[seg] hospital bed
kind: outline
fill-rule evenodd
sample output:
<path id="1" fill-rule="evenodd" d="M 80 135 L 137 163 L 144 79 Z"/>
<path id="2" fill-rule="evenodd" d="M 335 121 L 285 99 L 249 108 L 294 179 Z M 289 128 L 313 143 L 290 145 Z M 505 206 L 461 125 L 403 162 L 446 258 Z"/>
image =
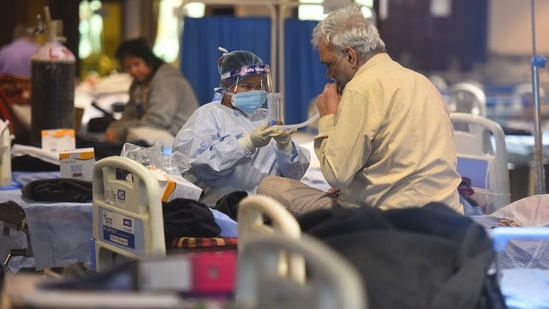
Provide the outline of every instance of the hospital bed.
<path id="1" fill-rule="evenodd" d="M 93 231 L 92 268 L 99 272 L 113 267 L 117 257 L 134 260 L 140 260 L 191 251 L 189 247 L 176 246 L 181 241 L 174 241 L 168 248 L 165 243 L 164 226 L 161 201 L 162 195 L 158 181 L 142 164 L 124 157 L 112 156 L 98 161 L 94 167 L 93 186 Z M 217 224 L 221 226 L 222 234 L 233 234 L 228 238 L 206 239 L 210 245 L 216 241 L 220 242 L 212 248 L 191 248 L 198 250 L 202 249 L 217 250 L 234 249 L 236 242 L 235 236 L 238 236 L 238 246 L 239 250 L 245 246 L 248 239 L 257 234 L 283 234 L 291 238 L 300 238 L 300 231 L 295 219 L 280 206 L 270 204 L 261 197 L 249 197 L 242 200 L 238 212 L 238 232 L 236 222 L 216 210 L 212 210 Z M 280 271 L 299 280 L 303 280 L 303 264 L 302 259 L 291 254 L 282 259 Z M 267 216 L 271 221 L 270 225 L 263 223 Z M 202 238 L 195 238 L 194 242 L 199 243 Z"/>
<path id="2" fill-rule="evenodd" d="M 259 196 L 251 196 L 241 203 L 239 210 L 239 217 L 242 221 L 239 227 L 239 261 L 247 261 L 238 276 L 246 279 L 255 283 L 237 285 L 238 293 L 251 298 L 242 298 L 252 303 L 257 295 L 264 297 L 280 297 L 280 294 L 267 295 L 254 287 L 266 284 L 279 284 L 283 287 L 291 287 L 290 291 L 296 294 L 305 293 L 304 299 L 312 297 L 317 288 L 326 289 L 333 289 L 331 293 L 339 293 L 337 280 L 330 283 L 323 283 L 333 270 L 321 268 L 325 273 L 319 275 L 323 279 L 304 277 L 304 264 L 308 267 L 313 263 L 315 268 L 332 259 L 329 254 L 325 252 L 301 233 L 293 218 L 274 202 Z M 93 206 L 84 202 L 87 211 L 94 213 L 93 229 L 94 247 L 96 265 L 106 269 L 112 257 L 99 257 L 98 252 L 104 256 L 110 256 L 114 252 L 133 258 L 142 259 L 147 257 L 162 256 L 171 253 L 164 245 L 164 239 L 157 235 L 135 235 L 135 243 L 144 243 L 156 238 L 159 244 L 150 244 L 149 248 L 144 248 L 134 256 L 135 250 L 114 247 L 115 245 L 104 242 L 97 243 L 99 227 L 104 223 L 97 224 L 95 218 L 103 222 L 99 215 L 109 211 L 115 212 L 123 216 L 129 215 L 130 211 L 125 208 L 110 208 L 120 204 L 107 200 L 102 192 Z M 502 288 L 505 294 L 513 296 L 513 301 L 520 301 L 521 286 L 532 288 L 532 285 L 537 284 L 537 288 L 547 288 L 546 283 L 539 278 L 549 278 L 547 272 L 534 268 L 511 270 L 524 255 L 524 251 L 518 251 L 516 243 L 511 242 L 504 250 L 500 250 L 500 257 L 517 256 L 511 264 L 503 265 Z M 535 196 L 526 201 L 519 202 L 503 207 L 494 213 L 500 217 L 524 217 L 527 223 L 533 218 L 545 217 L 547 221 L 538 220 L 537 227 L 549 225 L 549 214 L 540 215 L 544 210 L 543 205 L 547 204 L 549 196 Z M 147 169 L 135 162 L 125 158 L 113 157 L 101 160 L 96 163 L 97 173 L 94 177 L 101 176 L 99 182 L 121 186 L 118 179 L 109 172 L 111 168 L 126 168 L 135 175 L 148 180 Z M 147 195 L 158 196 L 158 182 L 146 180 L 135 177 L 137 184 L 123 184 L 134 191 L 124 194 L 127 199 L 139 198 L 148 201 Z M 154 211 L 138 202 L 135 206 L 130 207 L 143 224 L 142 230 L 154 233 L 153 226 L 159 225 L 151 220 L 161 220 L 161 216 L 155 215 Z M 543 260 L 546 244 L 534 243 L 536 254 L 528 256 L 532 259 Z M 516 211 L 509 214 L 510 208 L 530 209 L 531 218 Z M 92 228 L 80 226 L 80 230 L 88 235 L 85 244 L 89 244 L 89 234 Z M 275 224 L 267 225 L 262 219 L 264 215 L 274 219 Z M 545 293 L 538 293 L 535 298 L 527 290 L 530 299 L 545 299 Z M 299 281 L 311 287 L 298 292 Z M 318 252 L 312 256 L 320 260 L 327 256 L 327 261 L 311 261 L 311 252 Z M 106 193 L 106 185 L 93 187 Z M 535 201 L 539 207 L 533 208 L 529 206 Z M 529 279 L 529 286 L 524 283 L 521 278 Z M 538 267 L 531 260 L 529 267 Z M 283 227 L 275 222 L 287 223 Z M 106 209 L 99 213 L 99 206 Z M 264 273 L 258 272 L 257 267 L 265 271 Z M 244 290 L 253 286 L 255 290 Z M 268 271 L 272 266 L 276 271 Z M 89 214 L 82 217 L 92 218 Z M 343 270 L 346 266 L 337 266 Z M 346 276 L 342 270 L 340 276 Z M 65 239 L 67 234 L 62 232 Z M 152 205 L 158 205 L 156 201 Z M 111 250 L 111 246 L 117 249 Z M 338 265 L 336 261 L 333 265 Z"/>
<path id="3" fill-rule="evenodd" d="M 301 294 L 302 298 L 292 298 L 292 301 L 307 301 L 317 297 L 321 291 L 327 291 L 321 302 L 326 308 L 330 308 L 331 304 L 338 304 L 337 308 L 364 308 L 361 293 L 350 298 L 341 296 L 353 295 L 362 290 L 361 284 L 351 266 L 341 258 L 317 242 L 303 237 L 296 219 L 279 203 L 267 197 L 257 195 L 245 197 L 240 203 L 238 210 L 238 254 L 245 257 L 263 252 L 263 246 L 273 247 L 265 252 L 274 252 L 274 259 L 263 257 L 268 264 L 275 260 L 272 271 L 253 263 L 239 263 L 242 280 L 237 293 L 248 296 L 239 299 L 249 305 L 257 291 L 247 291 L 257 287 L 266 280 L 271 283 L 283 281 L 293 287 L 308 285 L 315 286 L 316 291 L 304 288 L 300 291 L 294 290 L 296 296 Z M 100 272 L 109 269 L 115 262 L 114 255 L 136 260 L 166 257 L 181 251 L 165 248 L 160 189 L 156 179 L 152 177 L 149 170 L 135 161 L 121 157 L 108 157 L 97 162 L 94 169 L 93 230 L 93 256 L 91 261 L 95 261 L 95 269 Z M 306 278 L 305 259 L 319 269 L 315 278 Z M 121 170 L 127 171 L 133 177 L 120 179 L 116 173 Z M 308 240 L 305 249 L 301 251 L 299 243 L 304 240 Z M 264 269 L 266 276 L 258 276 L 257 267 Z M 315 249 L 321 250 L 321 256 L 316 256 Z M 353 287 L 348 287 L 349 282 L 354 282 Z M 331 301 L 325 301 L 329 295 Z M 269 224 L 264 221 L 269 218 Z"/>
<path id="4" fill-rule="evenodd" d="M 354 266 L 349 263 L 346 259 L 324 244 L 314 238 L 303 234 L 299 240 L 280 235 L 259 235 L 250 240 L 239 256 L 239 262 L 237 292 L 237 305 L 241 308 L 312 308 L 327 309 L 331 308 L 352 309 L 367 309 L 367 295 L 364 295 L 363 282 Z M 279 254 L 287 252 L 301 256 L 307 261 L 307 278 L 305 282 L 296 281 L 291 277 L 284 276 L 277 272 L 277 266 L 274 262 Z"/>
<path id="5" fill-rule="evenodd" d="M 549 227 L 549 195 L 538 195 L 526 197 L 511 203 L 506 137 L 498 124 L 483 117 L 466 113 L 451 113 L 450 117 L 455 129 L 456 148 L 458 156 L 458 170 L 461 175 L 470 178 L 473 186 L 474 196 L 484 209 L 483 214 L 470 217 L 490 231 L 515 224 L 523 228 L 514 227 L 504 233 L 496 231 L 493 236 L 495 249 L 497 249 L 500 272 L 505 275 L 501 277 L 501 286 L 508 303 L 518 308 L 542 308 L 534 304 L 548 304 L 549 300 L 544 291 L 548 290 L 549 266 L 548 240 L 535 238 L 542 233 L 549 234 L 547 229 L 539 229 Z M 330 187 L 323 178 L 318 161 L 315 156 L 312 141 L 313 137 L 298 133 L 297 138 L 301 145 L 309 149 L 312 155 L 311 166 L 301 181 L 323 190 Z M 515 237 L 508 234 L 515 231 L 519 235 Z"/>
<path id="6" fill-rule="evenodd" d="M 247 237 L 245 243 L 239 250 L 239 263 L 237 289 L 237 304 L 245 308 L 270 308 L 276 303 L 288 308 L 296 308 L 307 307 L 301 304 L 316 304 L 316 308 L 368 308 L 368 295 L 363 294 L 362 279 L 356 277 L 357 270 L 338 254 L 316 239 L 300 232 L 298 227 L 291 227 L 289 233 L 265 232 L 249 232 L 247 228 L 256 225 L 256 231 L 260 231 L 265 227 L 260 214 L 265 210 L 280 218 L 285 217 L 286 210 L 277 202 L 268 197 L 252 196 L 242 201 L 239 210 L 239 218 L 252 209 L 257 212 L 254 216 L 248 216 L 248 220 L 254 218 L 255 224 L 245 223 L 247 227 L 239 228 L 239 235 L 254 234 L 254 237 Z M 509 308 L 545 308 L 549 302 L 549 296 L 546 292 L 549 287 L 549 255 L 545 253 L 548 247 L 549 230 L 543 227 L 549 226 L 549 210 L 546 206 L 549 202 L 549 195 L 539 195 L 526 198 L 500 208 L 491 217 L 487 215 L 477 216 L 486 219 L 513 219 L 522 227 L 502 227 L 494 220 L 492 226 L 479 222 L 484 225 L 492 239 L 494 248 L 497 253 L 494 268 L 490 270 L 498 273 L 500 286 Z M 288 254 L 303 258 L 293 275 L 280 270 L 281 259 L 291 265 Z M 294 217 L 284 218 L 284 222 L 294 222 Z"/>
<path id="7" fill-rule="evenodd" d="M 507 154 L 505 138 L 504 132 L 499 124 L 484 117 L 467 113 L 450 113 L 450 118 L 454 127 L 454 136 L 458 161 L 457 167 L 459 174 L 463 177 L 467 177 L 471 182 L 472 187 L 475 192 L 473 196 L 485 213 L 492 213 L 496 210 L 510 203 L 511 197 Z"/>
<path id="8" fill-rule="evenodd" d="M 450 118 L 454 128 L 454 136 L 458 161 L 457 168 L 460 175 L 469 179 L 474 191 L 474 198 L 485 213 L 491 213 L 511 202 L 510 184 L 506 143 L 506 138 L 500 125 L 495 122 L 483 117 L 467 113 L 457 113 L 450 113 Z M 316 157 L 314 150 L 313 134 L 298 132 L 294 134 L 294 141 L 310 151 L 311 157 L 310 166 L 301 181 L 311 186 L 325 191 L 330 188 L 324 178 L 320 169 L 320 163 Z"/>
<path id="9" fill-rule="evenodd" d="M 239 209 L 239 218 L 244 215 L 247 219 L 241 223 L 241 236 L 245 241 L 241 242 L 239 248 L 239 259 L 237 296 L 234 300 L 234 305 L 239 308 L 306 308 L 328 308 L 359 309 L 368 308 L 362 282 L 353 266 L 340 255 L 317 240 L 305 235 L 301 235 L 296 219 L 276 201 L 263 196 L 249 196 L 241 202 Z M 81 308 L 100 305 L 106 308 L 126 308 L 130 307 L 149 308 L 221 308 L 220 303 L 210 302 L 206 299 L 196 304 L 195 298 L 181 298 L 181 295 L 164 290 L 160 293 L 144 293 L 124 290 L 118 291 L 109 284 L 103 283 L 109 291 L 101 290 L 66 290 L 72 284 L 83 284 L 72 279 L 44 282 L 22 291 L 16 287 L 23 285 L 28 286 L 29 281 L 40 283 L 36 277 L 15 276 L 8 281 L 9 293 L 3 293 L 12 301 L 38 308 Z M 163 259 L 145 259 L 143 263 L 159 261 L 173 266 L 174 258 L 170 256 Z M 173 269 L 168 277 L 180 279 L 181 269 Z M 118 276 L 118 286 L 129 279 Z M 264 215 L 269 216 L 273 224 L 265 224 Z M 305 261 L 309 269 L 303 268 Z M 102 285 L 95 280 L 95 286 Z M 52 284 L 58 287 L 52 291 Z M 291 259 L 293 255 L 299 259 Z"/>
<path id="10" fill-rule="evenodd" d="M 26 252 L 25 257 L 12 256 L 8 264 L 14 273 L 21 267 L 31 267 L 41 270 L 83 263 L 93 269 L 105 269 L 114 262 L 113 258 L 116 254 L 132 259 L 141 259 L 145 257 L 164 256 L 171 250 L 177 251 L 192 250 L 202 243 L 202 247 L 217 247 L 236 248 L 237 227 L 236 222 L 217 210 L 212 210 L 216 222 L 222 229 L 221 237 L 201 239 L 190 237 L 181 237 L 166 247 L 164 237 L 160 204 L 160 195 L 157 181 L 150 175 L 148 170 L 138 163 L 124 157 L 109 157 L 97 162 L 95 168 L 94 199 L 93 203 L 61 203 L 32 201 L 22 197 L 20 187 L 2 192 L 0 203 L 12 202 L 20 207 L 24 213 L 25 225 L 11 226 L 0 220 L 0 224 L 7 230 L 2 237 L 0 251 L 4 260 L 9 251 Z M 25 173 L 21 175 L 14 174 L 13 180 L 27 183 L 35 179 L 58 178 L 60 173 L 48 172 L 46 173 Z M 259 227 L 256 222 L 258 212 L 249 210 L 241 218 L 250 217 L 250 234 L 257 233 L 256 229 L 264 233 L 270 229 L 268 226 Z M 119 219 L 123 231 L 125 218 L 129 218 L 132 223 L 133 233 L 113 234 Z M 135 175 L 131 182 L 116 178 L 116 171 L 121 168 Z M 281 222 L 275 229 L 291 234 L 291 231 Z M 104 222 L 112 218 L 113 226 L 108 229 L 104 228 Z M 118 189 L 127 191 L 118 194 Z M 126 198 L 126 203 L 122 203 L 122 198 Z M 116 197 L 109 194 L 116 192 Z M 264 209 L 271 216 L 275 215 Z M 244 240 L 247 235 L 240 235 Z"/>
<path id="11" fill-rule="evenodd" d="M 306 300 L 309 304 L 324 299 L 326 303 L 318 302 L 319 309 L 323 303 L 328 308 L 368 308 L 366 307 L 353 307 L 351 303 L 340 302 L 337 306 L 329 301 L 342 301 L 340 297 L 348 300 L 355 299 L 357 304 L 363 302 L 367 307 L 367 296 L 356 290 L 352 273 L 357 274 L 352 265 L 346 265 L 345 259 L 341 260 L 339 255 L 306 234 L 301 234 L 299 238 L 289 237 L 283 233 L 270 234 L 266 233 L 247 239 L 245 246 L 240 249 L 237 291 L 243 308 L 254 308 L 253 305 L 262 304 L 258 308 L 269 308 L 272 300 L 282 301 L 287 308 L 300 308 L 299 302 Z M 547 251 L 549 247 L 549 207 L 549 195 L 534 195 L 520 200 L 500 208 L 492 214 L 470 217 L 486 228 L 493 241 L 493 246 L 497 254 L 494 266 L 489 272 L 496 271 L 499 278 L 499 284 L 509 308 L 546 308 L 549 303 L 549 296 L 546 292 L 549 288 L 549 255 Z M 283 276 L 277 263 L 281 252 L 303 256 L 306 267 L 306 280 L 301 284 L 291 276 Z M 259 208 L 276 209 L 280 204 L 272 199 L 264 197 L 253 197 Z M 340 271 L 335 273 L 344 279 L 346 292 L 339 290 L 337 280 L 332 277 L 332 266 Z M 520 227 L 501 226 L 499 220 L 514 220 Z M 331 300 L 326 300 L 315 293 L 322 288 Z M 312 276 L 319 267 L 326 271 L 320 277 Z M 298 236 L 299 232 L 294 230 L 294 236 Z M 479 218 L 490 221 L 478 221 Z"/>
<path id="12" fill-rule="evenodd" d="M 468 113 L 484 117 L 486 116 L 486 96 L 481 84 L 473 81 L 465 80 L 450 86 L 447 90 L 447 100 L 450 111 Z"/>
<path id="13" fill-rule="evenodd" d="M 471 218 L 484 227 L 492 237 L 497 255 L 494 269 L 499 275 L 501 289 L 509 308 L 545 308 L 549 302 L 549 296 L 546 292 L 549 288 L 549 207 L 549 195 L 533 195 L 516 201 L 497 210 L 490 214 L 471 216 Z"/>
<path id="14" fill-rule="evenodd" d="M 279 233 L 274 235 L 264 234 L 248 239 L 245 247 L 240 250 L 237 288 L 238 304 L 245 308 L 271 308 L 276 301 L 288 308 L 305 308 L 304 304 L 316 304 L 315 308 L 368 308 L 368 296 L 362 293 L 362 279 L 356 278 L 357 270 L 338 254 L 316 239 L 304 234 L 297 239 Z M 494 266 L 489 272 L 498 272 L 499 284 L 509 308 L 546 308 L 549 303 L 549 296 L 546 292 L 549 288 L 549 257 L 546 253 L 549 236 L 549 230 L 545 227 L 549 225 L 549 210 L 546 206 L 549 201 L 549 195 L 530 197 L 501 208 L 495 212 L 495 218 L 513 218 L 526 227 L 492 227 L 488 232 L 493 241 L 493 247 L 497 253 Z M 306 265 L 306 281 L 301 283 L 290 276 L 281 276 L 277 263 L 281 252 L 302 255 Z M 268 198 L 263 198 L 256 203 L 263 203 L 266 208 L 279 203 Z M 324 291 L 324 296 L 318 291 Z"/>
<path id="15" fill-rule="evenodd" d="M 216 222 L 221 228 L 221 237 L 207 238 L 182 237 L 175 240 L 170 244 L 166 244 L 162 208 L 162 192 L 157 178 L 142 164 L 128 158 L 116 156 L 111 156 L 98 161 L 94 166 L 93 183 L 93 234 L 91 254 L 92 269 L 100 272 L 113 266 L 120 259 L 141 260 L 145 258 L 165 257 L 171 249 L 182 251 L 204 249 L 233 249 L 236 245 L 236 222 L 217 210 L 212 210 Z"/>
<path id="16" fill-rule="evenodd" d="M 34 201 L 23 198 L 19 187 L 11 190 L 6 190 L 1 193 L 0 203 L 11 203 L 18 206 L 9 209 L 2 207 L 3 215 L 7 215 L 7 211 L 18 212 L 24 210 L 24 216 L 19 217 L 18 221 L 11 221 L 7 218 L 2 223 L 5 229 L 1 246 L 3 259 L 11 252 L 14 253 L 10 259 L 1 261 L 7 264 L 14 273 L 21 267 L 32 267 L 38 270 L 43 270 L 56 267 L 63 267 L 71 264 L 82 263 L 89 261 L 89 240 L 91 236 L 91 215 L 92 207 L 91 203 L 65 203 Z M 43 176 L 56 177 L 54 173 L 34 173 L 34 177 Z M 15 175 L 14 179 L 19 179 L 24 177 Z M 31 175 L 23 175 L 27 178 Z"/>
<path id="17" fill-rule="evenodd" d="M 22 210 L 24 213 L 19 220 L 9 220 L 3 217 L 11 210 L 1 207 L 2 215 L 0 224 L 4 232 L 0 240 L 0 251 L 2 262 L 7 262 L 9 269 L 14 273 L 24 267 L 33 268 L 39 271 L 54 268 L 60 268 L 75 264 L 83 264 L 89 268 L 93 267 L 94 258 L 93 227 L 93 203 L 53 202 L 34 201 L 23 197 L 21 191 L 22 185 L 37 179 L 44 179 L 59 178 L 59 172 L 47 172 L 21 173 L 13 172 L 14 183 L 19 184 L 8 190 L 3 190 L 0 194 L 0 204 L 11 203 L 18 206 L 12 211 Z M 210 246 L 235 246 L 237 233 L 235 222 L 224 214 L 216 210 L 212 210 L 215 221 L 221 228 L 224 237 L 201 239 Z M 178 248 L 190 248 L 196 246 L 195 239 L 191 237 L 182 237 L 169 247 Z M 112 160 L 131 161 L 130 159 L 120 158 L 108 158 Z M 12 252 L 10 259 L 6 261 L 6 257 Z M 160 244 L 164 244 L 163 235 Z M 161 239 L 157 235 L 155 239 Z"/>

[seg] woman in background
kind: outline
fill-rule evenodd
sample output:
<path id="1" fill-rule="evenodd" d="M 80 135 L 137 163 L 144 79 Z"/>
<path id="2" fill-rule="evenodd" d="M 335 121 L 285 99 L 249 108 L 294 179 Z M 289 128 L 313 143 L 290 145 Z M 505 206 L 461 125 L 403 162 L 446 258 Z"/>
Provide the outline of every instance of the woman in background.
<path id="1" fill-rule="evenodd" d="M 116 52 L 116 56 L 125 72 L 133 78 L 129 91 L 130 98 L 126 105 L 121 119 L 110 124 L 105 133 L 105 141 L 117 143 L 141 141 L 151 145 L 159 143 L 165 146 L 171 146 L 175 136 L 191 115 L 198 107 L 198 101 L 193 90 L 188 82 L 176 68 L 156 56 L 143 38 L 126 40 L 119 46 Z"/>

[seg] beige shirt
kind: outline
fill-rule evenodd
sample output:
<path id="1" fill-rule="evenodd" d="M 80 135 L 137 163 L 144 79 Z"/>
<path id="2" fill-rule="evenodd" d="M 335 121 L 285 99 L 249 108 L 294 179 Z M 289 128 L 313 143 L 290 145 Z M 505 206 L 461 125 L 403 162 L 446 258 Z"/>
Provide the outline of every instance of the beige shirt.
<path id="1" fill-rule="evenodd" d="M 345 87 L 336 115 L 326 115 L 319 120 L 319 132 L 315 139 L 315 151 L 320 161 L 322 172 L 327 181 L 333 188 L 341 189 L 338 203 L 346 207 L 372 206 L 386 209 L 423 206 L 430 202 L 441 202 L 463 214 L 457 189 L 461 179 L 456 169 L 457 161 L 452 127 L 445 102 L 433 84 L 423 75 L 403 67 L 383 53 L 373 57 L 358 70 L 354 77 Z"/>

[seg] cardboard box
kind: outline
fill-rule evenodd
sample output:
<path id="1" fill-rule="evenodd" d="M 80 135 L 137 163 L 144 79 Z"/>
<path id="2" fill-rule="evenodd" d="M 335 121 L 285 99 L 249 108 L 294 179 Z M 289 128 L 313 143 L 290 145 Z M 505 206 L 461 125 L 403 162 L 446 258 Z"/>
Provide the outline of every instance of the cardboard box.
<path id="1" fill-rule="evenodd" d="M 57 153 L 65 152 L 73 150 L 76 148 L 75 137 L 75 129 L 56 129 L 52 130 L 41 130 L 41 148 L 45 150 Z"/>
<path id="2" fill-rule="evenodd" d="M 59 157 L 60 173 L 61 178 L 69 178 L 83 180 L 88 181 L 92 181 L 93 177 L 93 170 L 95 162 L 94 152 L 94 148 L 82 148 L 80 149 L 76 149 L 59 153 Z"/>
<path id="3" fill-rule="evenodd" d="M 152 174 L 158 179 L 162 193 L 162 202 L 168 202 L 177 198 L 184 198 L 188 199 L 199 200 L 202 193 L 202 189 L 192 183 L 184 178 L 180 175 L 170 174 L 160 170 L 151 170 Z"/>

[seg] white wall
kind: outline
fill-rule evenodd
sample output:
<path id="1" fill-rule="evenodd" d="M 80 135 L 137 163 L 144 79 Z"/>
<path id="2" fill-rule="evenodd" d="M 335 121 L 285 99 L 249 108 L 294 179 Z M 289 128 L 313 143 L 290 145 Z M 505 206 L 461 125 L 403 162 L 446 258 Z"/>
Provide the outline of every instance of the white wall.
<path id="1" fill-rule="evenodd" d="M 532 45 L 532 13 L 531 0 L 489 0 L 488 43 L 488 51 L 494 53 L 505 55 L 520 55 L 531 56 L 533 52 Z M 535 18 L 536 46 L 536 54 L 549 58 L 549 0 L 535 0 L 534 4 Z"/>

